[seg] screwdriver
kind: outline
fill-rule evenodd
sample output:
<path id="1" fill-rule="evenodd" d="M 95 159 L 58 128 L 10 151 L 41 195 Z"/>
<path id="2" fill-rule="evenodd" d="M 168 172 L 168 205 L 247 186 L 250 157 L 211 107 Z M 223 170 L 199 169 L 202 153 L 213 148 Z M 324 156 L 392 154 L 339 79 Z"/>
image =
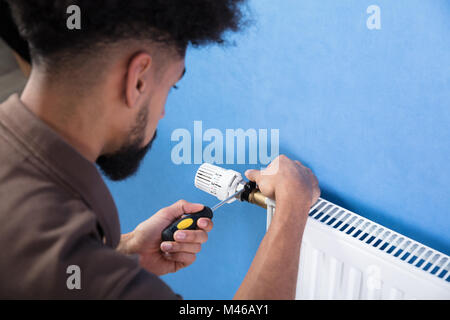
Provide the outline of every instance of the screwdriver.
<path id="1" fill-rule="evenodd" d="M 197 229 L 197 223 L 198 219 L 202 218 L 206 218 L 213 219 L 213 212 L 225 204 L 232 199 L 241 195 L 246 189 L 242 189 L 227 198 L 211 208 L 205 206 L 201 211 L 194 213 L 190 214 L 179 219 L 174 222 L 162 231 L 162 241 L 174 241 L 174 233 L 179 230 L 193 230 Z"/>

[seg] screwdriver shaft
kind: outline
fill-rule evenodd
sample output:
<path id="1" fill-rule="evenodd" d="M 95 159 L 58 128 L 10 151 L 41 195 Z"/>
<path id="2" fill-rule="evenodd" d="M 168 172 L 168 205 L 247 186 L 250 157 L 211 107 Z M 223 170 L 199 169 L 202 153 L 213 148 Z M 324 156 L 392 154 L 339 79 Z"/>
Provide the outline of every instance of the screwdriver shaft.
<path id="1" fill-rule="evenodd" d="M 236 197 L 244 191 L 242 190 L 239 191 L 222 201 L 210 209 L 213 211 L 217 210 L 219 208 L 225 204 L 230 200 Z"/>

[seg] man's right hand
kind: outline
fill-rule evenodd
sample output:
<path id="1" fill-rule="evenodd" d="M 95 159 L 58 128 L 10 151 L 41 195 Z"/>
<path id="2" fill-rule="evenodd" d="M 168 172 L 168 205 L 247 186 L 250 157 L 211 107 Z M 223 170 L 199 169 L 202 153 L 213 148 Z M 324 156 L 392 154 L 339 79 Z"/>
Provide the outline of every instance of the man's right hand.
<path id="1" fill-rule="evenodd" d="M 244 280 L 235 295 L 234 299 L 291 299 L 295 298 L 301 242 L 310 207 L 315 203 L 320 195 L 320 191 L 317 180 L 313 173 L 299 162 L 291 160 L 285 156 L 281 155 L 274 160 L 266 169 L 260 171 L 256 170 L 247 170 L 246 175 L 249 180 L 256 182 L 261 192 L 266 196 L 276 200 L 276 212 L 269 228 L 261 243 Z"/>
<path id="2" fill-rule="evenodd" d="M 304 166 L 298 161 L 294 161 L 283 155 L 279 155 L 276 159 L 272 161 L 268 167 L 262 170 L 248 170 L 245 174 L 249 180 L 256 182 L 261 192 L 266 196 L 275 200 L 291 198 L 302 201 L 303 204 L 311 207 L 318 199 L 320 195 L 320 191 L 317 179 L 310 169 Z"/>

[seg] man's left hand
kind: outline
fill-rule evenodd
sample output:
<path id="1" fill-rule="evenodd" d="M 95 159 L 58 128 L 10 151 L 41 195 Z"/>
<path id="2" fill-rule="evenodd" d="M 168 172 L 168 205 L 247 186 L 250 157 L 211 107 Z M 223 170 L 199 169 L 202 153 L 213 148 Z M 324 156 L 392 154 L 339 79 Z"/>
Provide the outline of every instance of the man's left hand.
<path id="1" fill-rule="evenodd" d="M 211 220 L 207 218 L 200 218 L 197 222 L 198 230 L 177 230 L 174 235 L 175 241 L 168 241 L 162 242 L 161 237 L 162 231 L 177 219 L 183 215 L 197 212 L 202 210 L 205 206 L 198 204 L 190 203 L 184 200 L 180 200 L 173 205 L 160 210 L 147 220 L 138 225 L 134 231 L 128 234 L 123 235 L 118 250 L 124 253 L 131 254 L 138 254 L 140 257 L 140 263 L 142 267 L 155 274 L 160 275 L 178 271 L 180 269 L 190 265 L 195 261 L 196 255 L 201 249 L 201 244 L 207 241 L 208 237 L 207 232 L 211 231 L 213 224 Z"/>

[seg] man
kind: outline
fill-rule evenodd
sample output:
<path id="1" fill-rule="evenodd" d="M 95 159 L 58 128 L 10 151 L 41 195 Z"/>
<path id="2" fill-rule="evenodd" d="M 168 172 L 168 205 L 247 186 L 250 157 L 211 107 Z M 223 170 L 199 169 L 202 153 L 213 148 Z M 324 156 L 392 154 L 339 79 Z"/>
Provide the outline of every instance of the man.
<path id="1" fill-rule="evenodd" d="M 122 180 L 135 173 L 155 137 L 158 122 L 164 115 L 164 106 L 170 90 L 186 72 L 184 55 L 188 46 L 223 42 L 222 35 L 227 31 L 238 31 L 242 20 L 239 0 L 206 0 L 114 1 L 102 2 L 86 0 L 75 1 L 82 13 L 81 30 L 68 30 L 66 26 L 66 10 L 73 2 L 64 0 L 10 0 L 9 4 L 22 35 L 29 43 L 33 66 L 29 80 L 21 96 L 14 95 L 0 106 L 0 247 L 3 256 L 0 260 L 0 298 L 46 298 L 174 299 L 179 297 L 157 277 L 192 264 L 213 225 L 210 219 L 199 219 L 198 230 L 176 232 L 174 242 L 161 242 L 161 231 L 180 216 L 201 210 L 203 206 L 181 200 L 169 207 L 162 209 L 130 233 L 120 236 L 120 228 L 114 203 L 96 168 L 95 163 L 111 180 Z M 309 209 L 319 196 L 318 182 L 311 171 L 297 162 L 280 155 L 265 171 L 250 170 L 246 174 L 249 180 L 256 181 L 262 193 L 277 200 L 277 212 L 246 276 L 235 296 L 236 299 L 294 299 L 301 238 Z M 81 269 L 81 282 L 73 288 L 69 284 L 67 271 Z"/>

